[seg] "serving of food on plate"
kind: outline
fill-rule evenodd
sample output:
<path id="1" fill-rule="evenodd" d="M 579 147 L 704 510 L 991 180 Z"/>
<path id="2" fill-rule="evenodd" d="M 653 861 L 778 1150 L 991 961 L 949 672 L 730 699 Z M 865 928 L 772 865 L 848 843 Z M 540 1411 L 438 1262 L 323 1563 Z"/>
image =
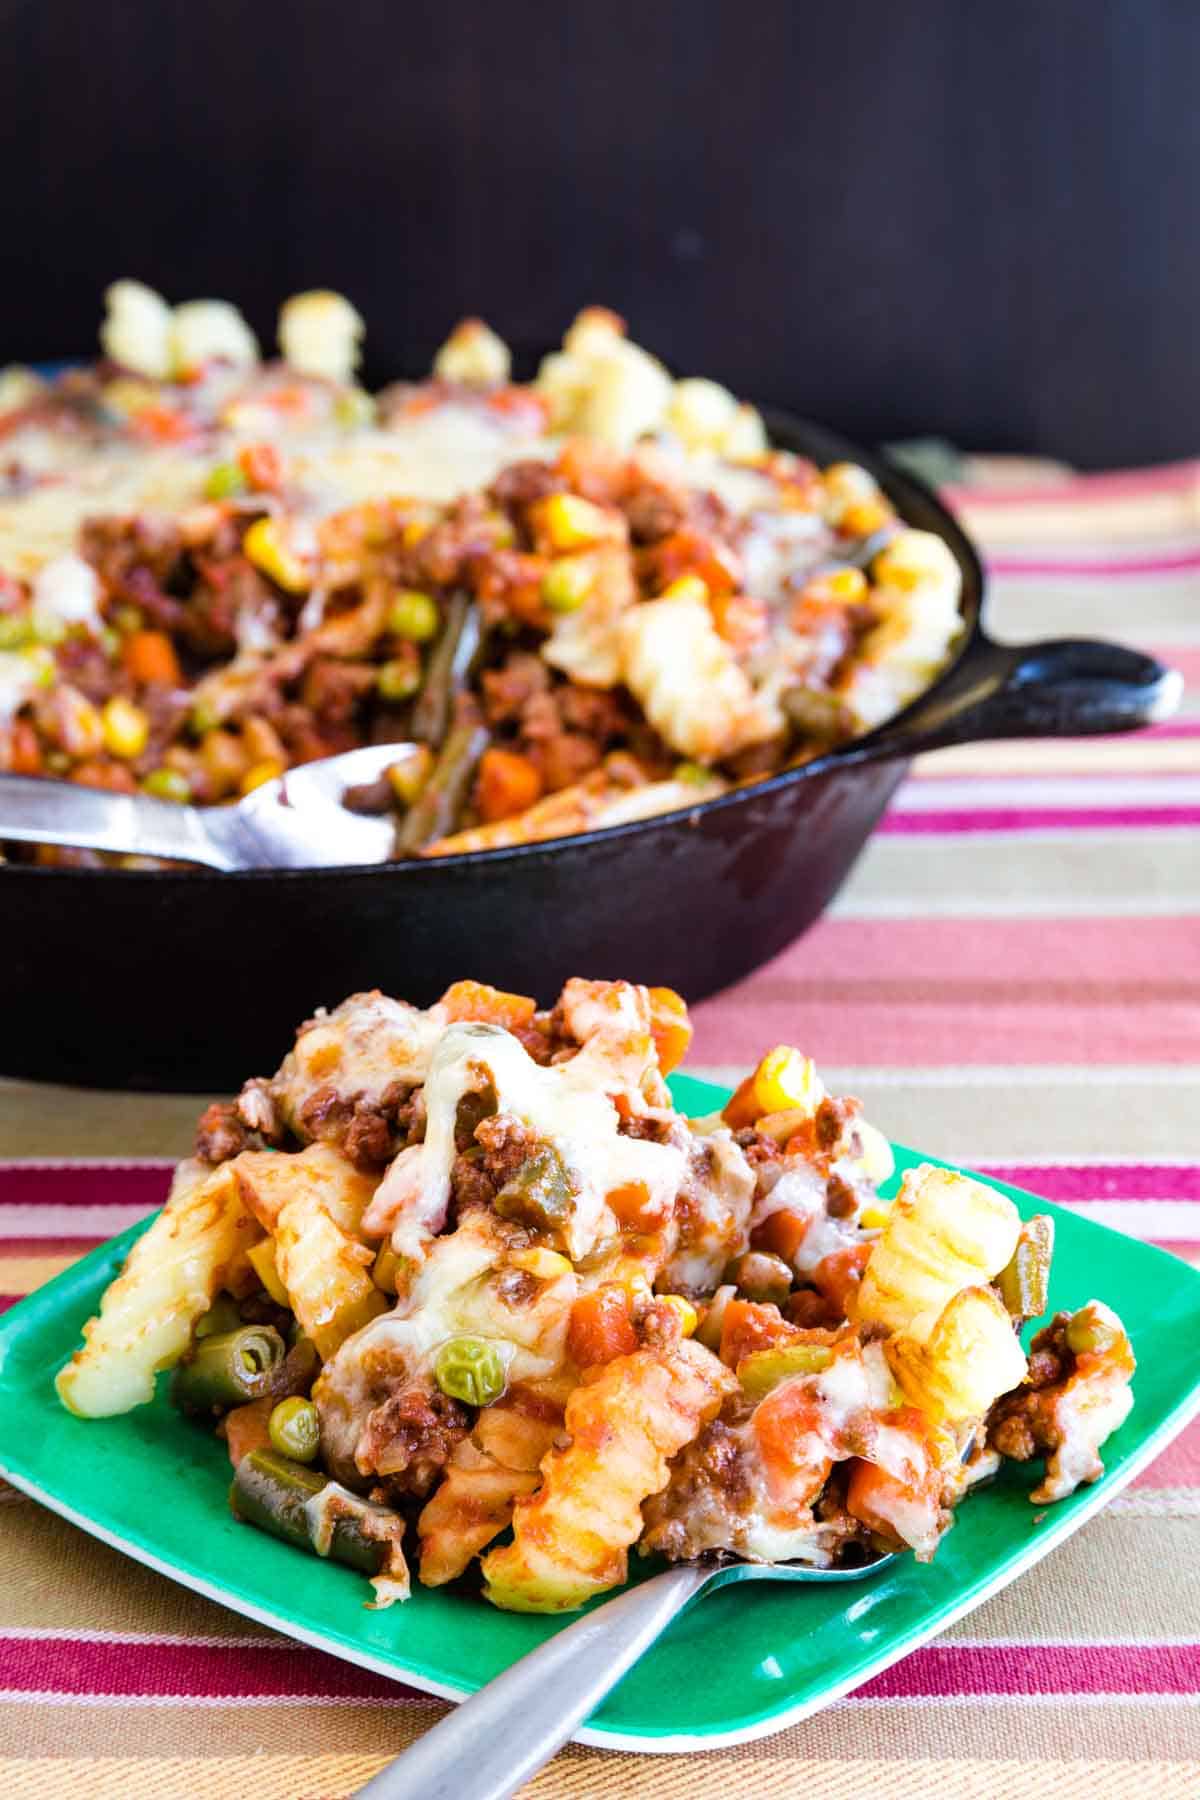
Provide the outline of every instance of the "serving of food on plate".
<path id="1" fill-rule="evenodd" d="M 0 374 L 0 770 L 204 805 L 234 799 L 297 764 L 369 744 L 398 743 L 396 764 L 350 804 L 397 814 L 397 854 L 428 857 L 535 842 L 686 808 L 829 751 L 891 718 L 935 679 L 961 632 L 959 563 L 940 536 L 904 525 L 871 473 L 851 461 L 824 466 L 769 444 L 760 414 L 708 379 L 675 380 L 601 307 L 582 312 L 531 383 L 513 383 L 507 346 L 477 319 L 463 322 L 438 352 L 430 378 L 368 394 L 355 381 L 363 324 L 348 300 L 327 291 L 294 296 L 279 314 L 280 359 L 264 362 L 246 321 L 226 302 L 168 303 L 136 281 L 109 288 L 100 363 L 47 378 L 22 368 Z M 101 852 L 11 845 L 9 858 L 57 868 L 101 865 Z"/>
<path id="2" fill-rule="evenodd" d="M 629 1551 L 839 1566 L 903 1549 L 930 1560 L 968 1490 L 1008 1460 L 1046 1459 L 1032 1499 L 1040 1507 L 1101 1476 L 1100 1447 L 1131 1411 L 1134 1355 L 1120 1318 L 1094 1297 L 1054 1313 L 1023 1350 L 1020 1329 L 1045 1314 L 1054 1234 L 1049 1217 L 1025 1218 L 997 1188 L 928 1164 L 908 1170 L 894 1202 L 880 1198 L 893 1153 L 853 1099 L 830 1096 L 809 1059 L 786 1045 L 769 1051 L 716 1114 L 687 1119 L 664 1083 L 691 1039 L 686 1006 L 672 990 L 574 978 L 547 1012 L 531 999 L 462 980 L 425 1011 L 367 992 L 307 1021 L 275 1075 L 247 1081 L 236 1102 L 210 1106 L 164 1210 L 136 1243 L 56 1385 L 69 1410 L 97 1422 L 148 1401 L 167 1367 L 174 1404 L 228 1445 L 236 1517 L 369 1576 L 379 1605 L 408 1597 L 411 1546 L 421 1583 L 436 1588 L 478 1571 L 486 1600 L 511 1611 L 569 1611 L 626 1580 Z"/>

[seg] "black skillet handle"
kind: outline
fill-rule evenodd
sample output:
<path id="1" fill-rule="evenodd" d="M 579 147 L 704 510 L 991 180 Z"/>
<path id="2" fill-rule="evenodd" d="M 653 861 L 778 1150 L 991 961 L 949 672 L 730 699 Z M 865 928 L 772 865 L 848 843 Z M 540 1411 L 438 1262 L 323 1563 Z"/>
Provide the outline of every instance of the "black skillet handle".
<path id="1" fill-rule="evenodd" d="M 1172 716 L 1184 686 L 1179 674 L 1139 651 L 1097 640 L 1052 640 L 1029 646 L 1003 646 L 981 636 L 971 647 L 951 682 L 941 692 L 936 690 L 895 728 L 885 727 L 871 747 L 883 754 L 903 754 L 971 741 L 1006 738 L 1116 733 L 1136 729 Z"/>

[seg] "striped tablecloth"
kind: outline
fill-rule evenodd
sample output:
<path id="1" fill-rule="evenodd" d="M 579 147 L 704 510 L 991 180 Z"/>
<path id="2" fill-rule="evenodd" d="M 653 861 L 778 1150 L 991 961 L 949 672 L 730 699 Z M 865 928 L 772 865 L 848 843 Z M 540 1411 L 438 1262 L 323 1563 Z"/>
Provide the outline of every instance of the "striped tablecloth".
<path id="1" fill-rule="evenodd" d="M 832 914 L 803 941 L 740 987 L 698 1009 L 696 1072 L 721 1077 L 781 1038 L 809 1048 L 834 1086 L 859 1093 L 892 1136 L 1008 1178 L 1193 1260 L 1200 1256 L 1200 678 L 1200 463 L 1135 474 L 961 488 L 952 496 L 991 557 L 994 628 L 1008 638 L 1093 633 L 1122 637 L 1175 663 L 1193 686 L 1181 718 L 1134 738 L 967 747 L 925 759 L 901 793 Z M 893 1800 L 939 1795 L 1109 1800 L 1200 1795 L 1200 1424 L 1054 1557 L 929 1646 L 818 1717 L 752 1746 L 694 1757 L 643 1758 L 571 1747 L 529 1787 L 536 1796 L 849 1800 L 869 1791 Z M 9 1491 L 0 1489 L 0 1794 L 241 1800 L 347 1795 L 440 1713 L 440 1706 L 281 1640 L 131 1564 Z M 198 1103 L 0 1085 L 0 1293 L 18 1297 L 155 1201 L 165 1178 L 153 1161 L 185 1150 Z M 96 1160 L 141 1163 L 128 1176 Z"/>

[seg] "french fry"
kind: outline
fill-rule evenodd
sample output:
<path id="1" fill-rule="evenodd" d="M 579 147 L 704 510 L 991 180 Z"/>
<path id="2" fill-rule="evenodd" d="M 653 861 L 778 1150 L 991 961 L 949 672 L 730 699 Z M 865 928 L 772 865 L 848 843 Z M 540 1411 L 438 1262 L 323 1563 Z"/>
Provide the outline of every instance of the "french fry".
<path id="1" fill-rule="evenodd" d="M 439 1586 L 461 1574 L 473 1556 L 510 1525 L 515 1501 L 534 1492 L 540 1481 L 539 1466 L 562 1427 L 561 1411 L 552 1405 L 529 1410 L 519 1396 L 508 1395 L 481 1411 L 472 1434 L 455 1447 L 441 1483 L 419 1516 L 420 1557 L 419 1578 L 424 1585 Z"/>
<path id="2" fill-rule="evenodd" d="M 901 1334 L 884 1344 L 888 1363 L 907 1400 L 935 1421 L 953 1424 L 984 1416 L 995 1399 L 1019 1385 L 1026 1373 L 1027 1363 L 1006 1309 L 989 1288 L 964 1288 L 949 1301 L 924 1344 Z"/>
<path id="3" fill-rule="evenodd" d="M 641 1502 L 667 1484 L 670 1460 L 718 1411 L 725 1395 L 735 1390 L 735 1378 L 711 1353 L 689 1339 L 668 1348 L 647 1347 L 609 1363 L 571 1394 L 564 1426 L 571 1440 L 567 1448 L 552 1450 L 542 1462 L 542 1488 L 514 1506 L 514 1542 L 491 1552 L 483 1561 L 487 1598 L 498 1607 L 520 1611 L 565 1611 L 626 1579 L 628 1546 L 641 1534 Z"/>
<path id="4" fill-rule="evenodd" d="M 1010 1260 L 1019 1234 L 1020 1218 L 1011 1202 L 995 1190 L 958 1173 L 924 1165 L 908 1172 L 865 1269 L 856 1304 L 856 1318 L 862 1323 L 877 1323 L 921 1342 L 929 1335 L 952 1296 L 964 1287 L 986 1285 Z"/>
<path id="5" fill-rule="evenodd" d="M 196 1160 L 179 1164 L 165 1208 L 134 1246 L 120 1274 L 102 1297 L 100 1313 L 84 1326 L 85 1345 L 56 1376 L 56 1391 L 69 1410 L 86 1418 L 120 1414 L 153 1398 L 155 1373 L 176 1363 L 188 1347 L 196 1321 L 208 1310 L 231 1268 L 261 1235 L 261 1228 L 243 1198 L 231 1163 L 212 1169 Z"/>

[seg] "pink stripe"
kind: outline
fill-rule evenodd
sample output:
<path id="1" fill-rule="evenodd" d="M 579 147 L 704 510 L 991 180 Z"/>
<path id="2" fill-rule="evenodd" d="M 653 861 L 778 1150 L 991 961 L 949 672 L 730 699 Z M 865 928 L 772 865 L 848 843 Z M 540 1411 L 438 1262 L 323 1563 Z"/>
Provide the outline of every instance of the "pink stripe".
<path id="1" fill-rule="evenodd" d="M 0 1164 L 0 1204 L 34 1204 L 58 1207 L 115 1203 L 138 1207 L 148 1211 L 162 1204 L 169 1188 L 172 1165 L 165 1162 L 160 1168 L 109 1166 L 98 1168 L 83 1165 L 49 1168 L 34 1165 Z"/>
<path id="2" fill-rule="evenodd" d="M 1131 1486 L 1140 1489 L 1159 1489 L 1200 1488 L 1200 1419 L 1194 1419 L 1178 1434 L 1157 1458 L 1132 1481 Z"/>
<path id="3" fill-rule="evenodd" d="M 63 1256 L 80 1257 L 107 1239 L 93 1235 L 73 1237 L 38 1237 L 0 1236 L 0 1259 L 7 1257 L 48 1257 Z"/>
<path id="4" fill-rule="evenodd" d="M 1043 483 L 1032 482 L 1022 487 L 974 487 L 952 484 L 943 489 L 943 496 L 953 505 L 1000 507 L 1087 501 L 1103 502 L 1113 498 L 1148 494 L 1188 492 L 1200 481 L 1200 461 L 1192 460 L 1156 467 L 1070 477 Z"/>
<path id="5" fill-rule="evenodd" d="M 858 1699 L 935 1697 L 949 1695 L 1094 1694 L 1193 1694 L 1200 1683 L 1200 1644 L 1119 1646 L 1059 1643 L 1010 1646 L 965 1646 L 946 1643 L 930 1645 L 879 1674 L 858 1691 Z"/>
<path id="6" fill-rule="evenodd" d="M 1190 917 L 1154 919 L 1152 931 L 1129 919 L 915 919 L 822 919 L 811 931 L 740 985 L 698 1006 L 693 1015 L 696 1035 L 690 1058 L 693 1065 L 749 1065 L 774 1043 L 796 1043 L 821 1063 L 866 1066 L 1062 1063 L 1194 1063 L 1200 1034 L 1198 983 L 1187 983 L 1179 972 L 1198 969 L 1199 922 Z"/>
<path id="7" fill-rule="evenodd" d="M 1099 1200 L 1200 1200 L 1200 1166 L 1146 1164 L 1133 1166 L 1111 1165 L 1017 1165 L 982 1164 L 980 1172 L 1059 1203 Z"/>
<path id="8" fill-rule="evenodd" d="M 1200 571 L 1200 551 L 1183 551 L 1158 555 L 1097 559 L 1054 557 L 1026 558 L 1001 554 L 988 557 L 988 566 L 992 574 L 1005 577 L 1095 577 L 1110 580 L 1115 578 Z"/>
<path id="9" fill-rule="evenodd" d="M 888 812 L 877 829 L 888 835 L 957 835 L 982 832 L 1045 829 L 1180 827 L 1200 825 L 1200 806 L 1163 807 L 1159 808 L 1031 808 L 950 810 L 925 813 Z"/>
<path id="10" fill-rule="evenodd" d="M 306 1698 L 414 1700 L 412 1688 L 301 1646 L 261 1648 L 179 1644 L 136 1645 L 25 1638 L 0 1641 L 0 1687 L 10 1692 L 190 1699 L 231 1696 L 283 1701 Z M 945 1695 L 1096 1694 L 1190 1694 L 1200 1678 L 1200 1646 L 1038 1644 L 1015 1647 L 946 1644 L 924 1647 L 860 1688 L 859 1699 L 936 1697 Z"/>

